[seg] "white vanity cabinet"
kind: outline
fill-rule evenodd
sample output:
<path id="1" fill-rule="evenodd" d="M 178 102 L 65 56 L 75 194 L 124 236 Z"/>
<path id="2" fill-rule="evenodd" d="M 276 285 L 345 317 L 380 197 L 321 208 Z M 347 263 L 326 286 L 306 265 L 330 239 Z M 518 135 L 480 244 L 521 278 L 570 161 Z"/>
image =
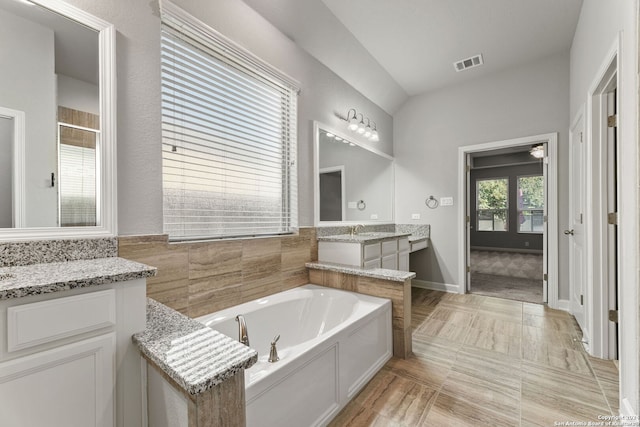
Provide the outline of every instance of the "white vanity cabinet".
<path id="1" fill-rule="evenodd" d="M 381 268 L 405 271 L 409 271 L 409 251 L 410 247 L 407 235 L 395 237 L 368 239 L 362 238 L 358 240 L 345 238 L 344 240 L 319 240 L 318 245 L 318 262 L 334 263 L 365 268 Z"/>
<path id="2" fill-rule="evenodd" d="M 104 427 L 142 425 L 143 411 L 141 382 L 142 378 L 139 357 L 131 340 L 131 335 L 144 329 L 146 321 L 146 279 L 135 279 L 129 281 L 5 300 L 0 301 L 0 425 L 25 427 L 45 426 L 49 427 L 88 426 Z"/>

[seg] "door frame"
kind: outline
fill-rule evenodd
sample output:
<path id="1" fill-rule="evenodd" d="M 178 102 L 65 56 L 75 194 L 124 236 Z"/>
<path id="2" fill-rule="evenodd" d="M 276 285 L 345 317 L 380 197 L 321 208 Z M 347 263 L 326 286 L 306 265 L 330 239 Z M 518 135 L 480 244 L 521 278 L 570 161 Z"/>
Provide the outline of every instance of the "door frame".
<path id="1" fill-rule="evenodd" d="M 12 147 L 13 153 L 12 164 L 13 168 L 12 175 L 12 192 L 13 228 L 21 228 L 26 227 L 25 186 L 25 166 L 26 136 L 25 112 L 0 106 L 0 117 L 13 120 L 13 136 Z"/>
<path id="2" fill-rule="evenodd" d="M 459 231 L 458 236 L 458 280 L 460 293 L 466 293 L 468 286 L 468 278 L 467 267 L 469 259 L 469 224 L 466 219 L 469 212 L 467 162 L 469 154 L 479 152 L 515 146 L 530 146 L 536 143 L 546 143 L 547 149 L 546 159 L 547 163 L 547 174 L 545 208 L 547 219 L 547 232 L 545 238 L 547 242 L 547 249 L 544 254 L 544 262 L 547 266 L 547 302 L 550 308 L 558 308 L 558 226 L 557 203 L 557 155 L 558 133 L 549 133 L 512 139 L 458 147 L 458 197 L 460 201 L 458 212 Z"/>
<path id="3" fill-rule="evenodd" d="M 609 298 L 608 257 L 607 249 L 608 241 L 607 218 L 607 149 L 608 129 L 606 124 L 607 106 L 607 93 L 615 86 L 620 94 L 620 58 L 621 34 L 619 34 L 600 66 L 593 81 L 589 87 L 587 99 L 586 117 L 586 194 L 585 205 L 592 208 L 585 209 L 586 249 L 586 264 L 587 324 L 591 334 L 588 352 L 593 356 L 605 359 L 609 357 L 609 327 L 608 322 Z M 620 118 L 619 96 L 617 109 Z M 618 273 L 620 274 L 620 261 L 618 261 Z M 619 126 L 618 128 L 618 141 L 620 141 Z"/>

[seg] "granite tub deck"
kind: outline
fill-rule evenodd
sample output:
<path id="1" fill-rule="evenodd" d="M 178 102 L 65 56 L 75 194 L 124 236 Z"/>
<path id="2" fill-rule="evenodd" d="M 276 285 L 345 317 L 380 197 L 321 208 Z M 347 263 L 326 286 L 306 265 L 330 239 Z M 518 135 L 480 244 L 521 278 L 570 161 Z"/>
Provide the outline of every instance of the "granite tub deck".
<path id="1" fill-rule="evenodd" d="M 118 282 L 150 277 L 156 274 L 156 268 L 147 265 L 117 257 L 59 262 L 53 262 L 0 268 L 0 300 L 4 300 L 29 296 L 103 285 Z"/>
<path id="2" fill-rule="evenodd" d="M 189 425 L 207 426 L 224 425 L 244 425 L 245 415 L 245 403 L 244 370 L 256 363 L 258 356 L 256 351 L 148 297 L 147 302 L 147 323 L 145 331 L 134 335 L 132 339 L 150 365 L 154 368 L 178 391 L 188 398 L 188 415 Z M 153 405 L 152 398 L 149 405 Z"/>
<path id="3" fill-rule="evenodd" d="M 415 273 L 377 268 L 369 269 L 335 264 L 317 263 L 306 263 L 309 273 L 310 282 L 319 285 L 356 292 L 368 295 L 391 299 L 392 306 L 393 352 L 394 356 L 405 359 L 412 353 L 411 326 L 411 279 L 415 277 Z"/>

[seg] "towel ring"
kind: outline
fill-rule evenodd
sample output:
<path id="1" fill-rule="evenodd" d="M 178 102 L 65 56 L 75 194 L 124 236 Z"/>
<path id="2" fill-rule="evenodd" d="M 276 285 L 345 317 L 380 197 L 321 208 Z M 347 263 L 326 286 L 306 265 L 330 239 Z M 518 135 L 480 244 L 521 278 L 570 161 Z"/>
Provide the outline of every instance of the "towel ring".
<path id="1" fill-rule="evenodd" d="M 428 199 L 425 200 L 425 205 L 431 209 L 434 209 L 438 207 L 439 206 L 439 202 L 438 201 L 435 197 L 431 195 Z"/>
<path id="2" fill-rule="evenodd" d="M 357 209 L 361 211 L 365 209 L 366 208 L 366 204 L 363 200 L 359 200 L 357 203 Z"/>

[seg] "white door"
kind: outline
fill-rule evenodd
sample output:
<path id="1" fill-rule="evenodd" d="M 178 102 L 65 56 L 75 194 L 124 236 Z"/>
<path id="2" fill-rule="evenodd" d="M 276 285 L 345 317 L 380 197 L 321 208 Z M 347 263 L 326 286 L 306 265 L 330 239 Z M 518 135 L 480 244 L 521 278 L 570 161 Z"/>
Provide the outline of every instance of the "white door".
<path id="1" fill-rule="evenodd" d="M 570 145 L 570 174 L 569 191 L 570 197 L 569 204 L 570 211 L 569 228 L 564 231 L 564 235 L 569 241 L 569 250 L 571 302 L 571 310 L 585 335 L 588 336 L 585 311 L 586 302 L 585 271 L 584 211 L 585 195 L 585 180 L 584 165 L 585 161 L 583 135 L 584 119 L 582 115 L 571 128 Z"/>

